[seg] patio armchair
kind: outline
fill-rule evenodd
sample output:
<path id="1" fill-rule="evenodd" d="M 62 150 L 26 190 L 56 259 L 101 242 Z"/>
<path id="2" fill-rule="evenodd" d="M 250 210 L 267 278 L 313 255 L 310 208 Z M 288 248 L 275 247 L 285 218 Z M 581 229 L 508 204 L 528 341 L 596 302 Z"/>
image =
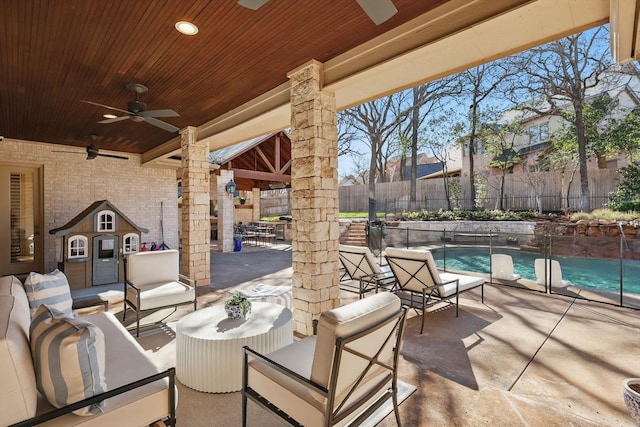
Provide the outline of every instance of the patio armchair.
<path id="1" fill-rule="evenodd" d="M 479 277 L 443 272 L 439 272 L 430 250 L 404 249 L 388 247 L 386 251 L 386 259 L 395 277 L 396 283 L 394 292 L 401 298 L 403 303 L 416 310 L 422 310 L 422 323 L 420 334 L 423 333 L 426 308 L 441 302 L 445 302 L 456 305 L 456 317 L 458 317 L 459 295 L 464 292 L 480 287 L 483 302 L 485 279 Z"/>
<path id="2" fill-rule="evenodd" d="M 380 266 L 375 259 L 368 247 L 353 246 L 347 245 L 339 245 L 339 259 L 345 270 L 345 275 L 341 278 L 340 285 L 340 289 L 350 292 L 358 293 L 361 299 L 367 292 L 374 291 L 377 293 L 378 288 L 382 287 L 389 288 L 394 284 L 394 278 L 388 266 Z M 353 283 L 357 281 L 357 285 Z"/>
<path id="3" fill-rule="evenodd" d="M 244 346 L 244 359 L 242 399 L 243 426 L 247 426 L 247 402 L 248 398 L 275 413 L 291 424 L 308 426 L 359 425 L 380 407 L 391 399 L 398 425 L 400 425 L 397 392 L 397 369 L 405 322 L 406 311 L 402 308 L 399 298 L 391 293 L 385 292 L 321 313 L 314 329 L 318 333 L 265 355 Z"/>
<path id="4" fill-rule="evenodd" d="M 162 308 L 174 307 L 174 312 L 180 304 L 193 304 L 195 310 L 197 309 L 196 290 L 195 281 L 179 273 L 179 252 L 175 250 L 140 252 L 128 255 L 125 260 L 124 306 L 123 322 L 126 318 L 127 306 L 136 311 L 136 336 L 139 336 L 140 324 L 140 314 L 145 311 L 154 310 Z"/>

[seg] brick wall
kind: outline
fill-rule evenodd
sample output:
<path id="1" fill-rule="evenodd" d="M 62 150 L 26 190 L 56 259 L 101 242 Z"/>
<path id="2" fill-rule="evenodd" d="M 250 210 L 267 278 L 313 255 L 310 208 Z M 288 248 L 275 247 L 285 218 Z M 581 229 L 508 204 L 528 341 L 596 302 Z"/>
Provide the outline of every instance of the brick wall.
<path id="1" fill-rule="evenodd" d="M 140 155 L 127 154 L 130 160 L 121 160 L 102 157 L 88 161 L 81 148 L 14 140 L 6 138 L 0 145 L 0 158 L 3 163 L 12 163 L 43 167 L 44 235 L 44 266 L 46 271 L 52 271 L 56 266 L 56 240 L 48 231 L 65 224 L 96 200 L 108 199 L 122 212 L 139 226 L 150 230 L 142 235 L 142 242 L 161 242 L 161 202 L 164 202 L 164 241 L 171 248 L 178 249 L 179 235 L 176 170 L 171 169 L 140 166 Z M 56 153 L 51 150 L 77 151 L 81 154 Z"/>

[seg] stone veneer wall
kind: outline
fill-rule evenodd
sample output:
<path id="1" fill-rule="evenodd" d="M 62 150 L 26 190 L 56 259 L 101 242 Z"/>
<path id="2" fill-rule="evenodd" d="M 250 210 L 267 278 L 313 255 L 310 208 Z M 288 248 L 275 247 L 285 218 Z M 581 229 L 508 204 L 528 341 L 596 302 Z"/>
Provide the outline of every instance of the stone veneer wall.
<path id="1" fill-rule="evenodd" d="M 141 166 L 139 155 L 127 154 L 129 160 L 122 160 L 100 157 L 93 160 L 87 160 L 82 148 L 17 140 L 5 138 L 0 145 L 0 158 L 3 163 L 11 163 L 43 167 L 44 230 L 40 230 L 44 237 L 44 272 L 55 270 L 60 245 L 56 238 L 49 234 L 49 230 L 65 224 L 96 200 L 108 199 L 130 219 L 139 226 L 150 230 L 142 236 L 142 241 L 160 243 L 162 239 L 161 226 L 161 202 L 164 202 L 164 241 L 171 248 L 178 249 L 179 233 L 176 171 L 172 169 Z M 78 151 L 78 154 L 51 152 L 54 150 Z"/>
<path id="2" fill-rule="evenodd" d="M 313 61 L 288 75 L 291 84 L 292 198 L 291 202 L 293 236 L 292 245 L 292 278 L 294 305 L 294 330 L 303 335 L 310 335 L 312 331 L 312 322 L 322 312 L 336 307 L 339 301 L 338 252 L 339 231 L 338 215 L 337 134 L 335 96 L 322 90 L 321 72 L 322 64 Z"/>
<path id="3" fill-rule="evenodd" d="M 183 273 L 195 281 L 197 285 L 209 285 L 210 280 L 210 174 L 208 158 L 209 152 L 209 143 L 205 140 L 197 140 L 196 127 L 186 127 L 180 131 L 182 152 L 182 239 L 182 257 Z"/>

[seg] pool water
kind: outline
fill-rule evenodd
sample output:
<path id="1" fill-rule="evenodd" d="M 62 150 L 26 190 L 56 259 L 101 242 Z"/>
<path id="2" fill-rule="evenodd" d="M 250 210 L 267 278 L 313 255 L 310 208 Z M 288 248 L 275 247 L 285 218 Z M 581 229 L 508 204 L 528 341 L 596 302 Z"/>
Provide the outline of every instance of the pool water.
<path id="1" fill-rule="evenodd" d="M 562 269 L 562 279 L 570 281 L 574 286 L 620 292 L 620 259 L 600 259 L 553 256 L 552 258 L 559 261 Z M 445 265 L 444 259 L 446 251 L 446 270 L 460 270 L 490 274 L 490 258 L 488 248 L 447 247 L 446 250 L 440 249 L 431 250 L 437 265 L 442 269 Z M 494 248 L 493 253 L 506 254 L 512 256 L 514 267 L 514 273 L 525 279 L 536 280 L 534 265 L 535 259 L 544 257 L 541 254 L 505 248 Z M 640 264 L 636 261 L 624 260 L 623 267 L 623 276 L 624 292 L 629 293 L 640 294 Z"/>

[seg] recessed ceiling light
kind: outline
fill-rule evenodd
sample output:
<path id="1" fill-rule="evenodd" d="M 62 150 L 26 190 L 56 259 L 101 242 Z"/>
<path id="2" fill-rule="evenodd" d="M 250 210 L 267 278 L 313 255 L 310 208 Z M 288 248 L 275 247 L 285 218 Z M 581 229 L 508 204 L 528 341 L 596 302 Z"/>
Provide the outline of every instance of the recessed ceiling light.
<path id="1" fill-rule="evenodd" d="M 107 119 L 112 119 L 117 118 L 117 116 L 113 114 L 104 114 L 103 117 Z"/>
<path id="2" fill-rule="evenodd" d="M 180 21 L 175 24 L 175 28 L 181 33 L 187 35 L 193 35 L 197 34 L 199 30 L 198 29 L 195 25 L 189 22 L 185 21 Z"/>

